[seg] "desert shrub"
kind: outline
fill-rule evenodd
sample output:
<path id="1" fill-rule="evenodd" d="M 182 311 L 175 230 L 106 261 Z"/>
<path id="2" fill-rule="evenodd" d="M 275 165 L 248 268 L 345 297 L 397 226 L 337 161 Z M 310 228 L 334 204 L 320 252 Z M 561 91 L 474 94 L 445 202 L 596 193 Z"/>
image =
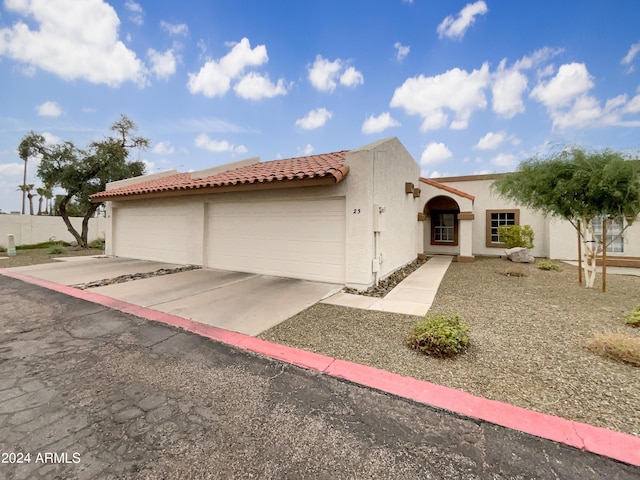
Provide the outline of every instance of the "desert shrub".
<path id="1" fill-rule="evenodd" d="M 49 247 L 48 252 L 49 255 L 55 255 L 60 254 L 64 252 L 64 249 L 62 245 L 60 244 L 56 244 L 58 245 L 53 245 Z"/>
<path id="2" fill-rule="evenodd" d="M 100 237 L 88 243 L 90 248 L 98 249 L 102 249 L 105 244 L 105 239 L 101 237 Z"/>
<path id="3" fill-rule="evenodd" d="M 640 327 L 640 305 L 633 310 L 625 317 L 625 323 L 629 326 L 636 328 Z"/>
<path id="4" fill-rule="evenodd" d="M 0 253 L 4 253 L 7 252 L 7 248 L 5 246 L 1 245 L 0 246 Z"/>
<path id="5" fill-rule="evenodd" d="M 549 259 L 544 259 L 537 262 L 536 267 L 539 269 L 549 271 L 553 270 L 554 271 L 562 271 L 562 268 L 560 266 Z"/>
<path id="6" fill-rule="evenodd" d="M 469 344 L 468 327 L 461 316 L 455 313 L 440 313 L 438 314 L 427 314 L 424 319 L 417 322 L 409 333 L 406 342 L 410 348 L 435 357 L 447 357 L 455 355 L 464 351 Z"/>
<path id="7" fill-rule="evenodd" d="M 518 226 L 520 225 L 503 225 L 498 228 L 498 232 L 500 239 L 504 244 L 506 249 L 517 247 L 521 247 L 529 249 L 534 248 L 533 239 L 534 241 L 534 233 L 530 225 Z"/>
<path id="8" fill-rule="evenodd" d="M 513 265 L 515 266 L 510 266 L 499 272 L 503 275 L 510 277 L 528 277 L 529 273 L 526 268 L 522 265 Z"/>
<path id="9" fill-rule="evenodd" d="M 621 332 L 613 332 L 611 333 L 603 333 L 595 335 L 586 341 L 585 345 L 588 350 L 602 357 L 639 367 L 640 367 L 640 338 Z"/>

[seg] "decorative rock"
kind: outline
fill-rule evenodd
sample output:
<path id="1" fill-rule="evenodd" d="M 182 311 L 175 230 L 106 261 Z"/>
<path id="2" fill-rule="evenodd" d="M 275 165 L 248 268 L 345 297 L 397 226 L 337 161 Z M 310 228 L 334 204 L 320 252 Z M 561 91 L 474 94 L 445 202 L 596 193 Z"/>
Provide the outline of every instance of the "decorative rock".
<path id="1" fill-rule="evenodd" d="M 510 249 L 505 249 L 505 253 L 510 260 L 516 263 L 534 263 L 535 259 L 530 250 L 522 247 L 515 247 Z"/>

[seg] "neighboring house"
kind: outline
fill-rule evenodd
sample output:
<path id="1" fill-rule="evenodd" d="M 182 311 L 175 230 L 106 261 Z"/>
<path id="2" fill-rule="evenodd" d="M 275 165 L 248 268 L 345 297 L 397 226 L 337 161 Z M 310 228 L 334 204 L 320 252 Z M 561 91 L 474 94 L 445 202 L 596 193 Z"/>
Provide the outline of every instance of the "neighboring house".
<path id="1" fill-rule="evenodd" d="M 363 290 L 415 258 L 420 253 L 444 253 L 457 256 L 459 261 L 472 261 L 475 255 L 503 255 L 494 226 L 503 223 L 530 224 L 536 235 L 534 255 L 565 259 L 576 258 L 576 234 L 562 222 L 549 222 L 542 217 L 494 198 L 488 192 L 493 176 L 458 177 L 434 180 L 421 178 L 419 166 L 398 140 L 394 137 L 353 150 L 266 162 L 250 159 L 192 173 L 166 172 L 110 183 L 106 190 L 92 196 L 92 201 L 107 201 L 106 253 L 110 255 L 273 275 L 342 284 Z M 621 254 L 640 256 L 640 231 L 636 228 L 623 243 Z M 557 233 L 562 239 L 552 239 Z"/>

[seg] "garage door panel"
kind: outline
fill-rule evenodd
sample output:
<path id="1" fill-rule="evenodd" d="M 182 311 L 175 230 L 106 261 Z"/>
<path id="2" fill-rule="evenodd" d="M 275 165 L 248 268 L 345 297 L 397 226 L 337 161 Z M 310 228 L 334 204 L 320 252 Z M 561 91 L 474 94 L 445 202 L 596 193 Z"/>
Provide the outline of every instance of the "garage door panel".
<path id="1" fill-rule="evenodd" d="M 345 244 L 344 199 L 224 204 L 214 204 L 210 206 L 208 237 L 208 267 L 219 268 L 339 283 L 344 283 Z"/>
<path id="2" fill-rule="evenodd" d="M 175 263 L 187 263 L 187 255 L 186 251 L 188 239 L 187 209 L 183 206 L 147 206 L 141 207 L 122 207 L 115 210 L 114 215 L 114 251 L 117 256 Z"/>

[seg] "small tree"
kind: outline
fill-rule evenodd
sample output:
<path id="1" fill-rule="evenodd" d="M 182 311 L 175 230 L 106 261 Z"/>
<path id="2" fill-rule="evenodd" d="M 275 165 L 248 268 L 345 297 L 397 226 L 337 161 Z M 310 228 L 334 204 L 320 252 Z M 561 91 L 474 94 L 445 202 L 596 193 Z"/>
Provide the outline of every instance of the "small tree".
<path id="1" fill-rule="evenodd" d="M 70 232 L 81 247 L 87 248 L 88 224 L 89 220 L 101 204 L 89 202 L 89 196 L 105 189 L 107 183 L 144 174 L 144 164 L 140 161 L 127 161 L 132 148 L 148 148 L 149 139 L 135 136 L 138 127 L 124 115 L 109 128 L 116 135 L 97 142 L 93 142 L 84 150 L 79 149 L 70 141 L 54 145 L 48 145 L 43 137 L 32 132 L 23 139 L 20 146 L 28 157 L 39 154 L 42 158 L 36 175 L 50 188 L 59 187 L 66 191 L 56 203 L 56 208 Z M 83 219 L 81 233 L 77 232 L 71 223 L 68 208 L 75 203 L 79 206 Z"/>
<path id="2" fill-rule="evenodd" d="M 521 163 L 517 171 L 498 178 L 492 185 L 492 190 L 501 196 L 543 214 L 569 221 L 577 231 L 579 240 L 583 243 L 585 283 L 587 287 L 593 287 L 596 270 L 596 259 L 599 249 L 592 223 L 594 218 L 602 218 L 604 223 L 601 247 L 606 252 L 606 226 L 611 220 L 626 221 L 621 234 L 640 214 L 640 162 L 635 159 L 627 159 L 623 154 L 610 150 L 591 153 L 577 147 L 551 156 L 546 159 L 532 158 Z M 603 292 L 607 278 L 603 275 Z"/>

